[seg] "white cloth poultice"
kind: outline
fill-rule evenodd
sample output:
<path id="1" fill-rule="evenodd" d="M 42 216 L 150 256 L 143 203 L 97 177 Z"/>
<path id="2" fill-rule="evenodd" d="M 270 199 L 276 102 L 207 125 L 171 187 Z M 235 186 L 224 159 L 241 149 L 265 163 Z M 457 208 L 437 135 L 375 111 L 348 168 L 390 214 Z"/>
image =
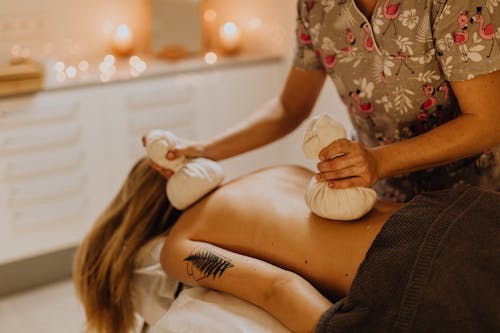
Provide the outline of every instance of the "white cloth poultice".
<path id="1" fill-rule="evenodd" d="M 313 176 L 306 190 L 305 197 L 306 203 L 313 213 L 322 217 L 335 220 L 354 220 L 363 216 L 371 210 L 377 199 L 377 194 L 372 188 L 358 187 L 343 189 L 333 189 L 329 188 L 327 182 L 318 182 Z M 315 159 L 319 160 L 319 152 L 333 142 L 346 137 L 346 131 L 341 123 L 334 121 L 327 113 L 313 118 L 308 125 L 303 141 L 303 150 L 307 159 Z"/>
<path id="2" fill-rule="evenodd" d="M 217 163 L 211 160 L 204 158 L 197 158 L 193 159 L 188 159 L 186 165 L 172 176 L 167 182 L 166 193 L 172 205 L 178 209 L 185 209 L 219 186 L 224 177 L 224 173 L 222 167 Z"/>
<path id="3" fill-rule="evenodd" d="M 173 176 L 167 181 L 166 192 L 171 204 L 176 208 L 182 210 L 193 204 L 220 185 L 224 177 L 224 172 L 221 166 L 217 163 L 211 160 L 204 158 L 187 159 L 184 155 L 170 162 L 165 156 L 169 150 L 175 148 L 179 141 L 178 137 L 167 131 L 155 130 L 148 133 L 146 137 L 146 150 L 150 158 L 156 163 L 167 169 L 174 171 Z"/>
<path id="4" fill-rule="evenodd" d="M 174 149 L 179 141 L 179 139 L 172 133 L 168 131 L 160 130 L 152 130 L 147 134 L 146 139 L 146 150 L 149 157 L 157 164 L 161 166 L 166 169 L 169 169 L 175 172 L 179 171 L 185 164 L 186 160 L 185 156 L 181 156 L 178 158 L 172 161 L 165 158 L 166 153 L 170 150 Z"/>
<path id="5" fill-rule="evenodd" d="M 307 159 L 314 160 L 318 160 L 321 150 L 326 147 L 334 141 L 347 137 L 346 130 L 342 124 L 333 120 L 328 114 L 322 114 L 312 118 L 307 127 L 303 140 L 303 150 Z"/>

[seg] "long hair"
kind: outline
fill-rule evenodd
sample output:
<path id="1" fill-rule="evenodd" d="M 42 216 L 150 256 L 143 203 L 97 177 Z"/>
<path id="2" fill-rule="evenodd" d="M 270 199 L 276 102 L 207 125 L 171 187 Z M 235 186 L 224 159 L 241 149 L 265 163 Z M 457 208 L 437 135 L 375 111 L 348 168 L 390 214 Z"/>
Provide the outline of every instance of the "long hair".
<path id="1" fill-rule="evenodd" d="M 101 333 L 122 333 L 129 332 L 136 324 L 133 303 L 131 297 L 131 283 L 135 259 L 138 252 L 144 244 L 167 231 L 179 217 L 180 212 L 171 206 L 165 195 L 166 180 L 158 173 L 152 169 L 146 159 L 141 159 L 133 167 L 123 185 L 113 200 L 105 210 L 98 218 L 78 249 L 75 258 L 73 273 L 73 278 L 77 294 L 83 304 L 87 320 L 87 328 L 91 331 Z"/>

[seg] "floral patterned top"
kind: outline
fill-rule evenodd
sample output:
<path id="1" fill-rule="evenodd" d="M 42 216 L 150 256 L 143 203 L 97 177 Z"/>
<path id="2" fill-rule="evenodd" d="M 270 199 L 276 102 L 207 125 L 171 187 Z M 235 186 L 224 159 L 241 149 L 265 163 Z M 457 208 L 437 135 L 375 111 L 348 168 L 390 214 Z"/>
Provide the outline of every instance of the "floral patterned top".
<path id="1" fill-rule="evenodd" d="M 500 69 L 500 0 L 378 0 L 371 18 L 367 19 L 357 6 L 354 0 L 299 0 L 298 5 L 297 49 L 294 66 L 305 70 L 324 69 L 332 79 L 349 113 L 359 141 L 367 147 L 392 143 L 419 135 L 456 117 L 461 113 L 457 100 L 448 82 L 465 80 Z M 398 201 L 407 201 L 420 192 L 450 187 L 462 183 L 473 184 L 500 191 L 500 145 L 479 155 L 439 167 L 381 181 L 376 187 L 382 198 Z"/>

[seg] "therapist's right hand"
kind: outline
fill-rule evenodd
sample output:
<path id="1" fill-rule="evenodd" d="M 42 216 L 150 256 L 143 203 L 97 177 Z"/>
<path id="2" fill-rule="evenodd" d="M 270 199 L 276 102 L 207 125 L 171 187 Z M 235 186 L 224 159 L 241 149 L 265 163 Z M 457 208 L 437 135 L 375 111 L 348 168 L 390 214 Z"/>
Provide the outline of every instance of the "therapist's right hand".
<path id="1" fill-rule="evenodd" d="M 165 157 L 170 160 L 174 160 L 183 155 L 188 158 L 203 157 L 204 155 L 204 145 L 200 142 L 192 141 L 183 139 L 178 145 L 175 149 L 168 151 Z M 156 163 L 150 159 L 150 164 L 152 168 L 161 174 L 164 178 L 168 180 L 174 173 L 172 170 L 164 168 Z M 142 138 L 142 143 L 144 147 L 146 144 L 146 137 L 145 134 Z"/>
<path id="2" fill-rule="evenodd" d="M 186 156 L 187 158 L 206 157 L 205 145 L 203 142 L 199 141 L 187 140 L 183 139 L 179 144 L 177 144 L 176 148 L 169 151 L 165 157 L 169 160 L 174 160 L 182 156 Z"/>

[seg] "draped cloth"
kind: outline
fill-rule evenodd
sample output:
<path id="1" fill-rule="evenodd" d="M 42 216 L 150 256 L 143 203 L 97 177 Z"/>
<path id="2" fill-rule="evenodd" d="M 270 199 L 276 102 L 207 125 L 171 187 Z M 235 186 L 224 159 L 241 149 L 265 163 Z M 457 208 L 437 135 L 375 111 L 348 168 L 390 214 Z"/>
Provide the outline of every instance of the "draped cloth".
<path id="1" fill-rule="evenodd" d="M 482 190 L 472 186 L 460 186 L 454 189 L 427 193 L 417 196 L 388 220 L 374 241 L 359 269 L 348 296 L 333 305 L 321 318 L 316 329 L 316 333 L 331 332 L 339 333 L 346 332 L 500 332 L 500 242 L 500 193 Z"/>

